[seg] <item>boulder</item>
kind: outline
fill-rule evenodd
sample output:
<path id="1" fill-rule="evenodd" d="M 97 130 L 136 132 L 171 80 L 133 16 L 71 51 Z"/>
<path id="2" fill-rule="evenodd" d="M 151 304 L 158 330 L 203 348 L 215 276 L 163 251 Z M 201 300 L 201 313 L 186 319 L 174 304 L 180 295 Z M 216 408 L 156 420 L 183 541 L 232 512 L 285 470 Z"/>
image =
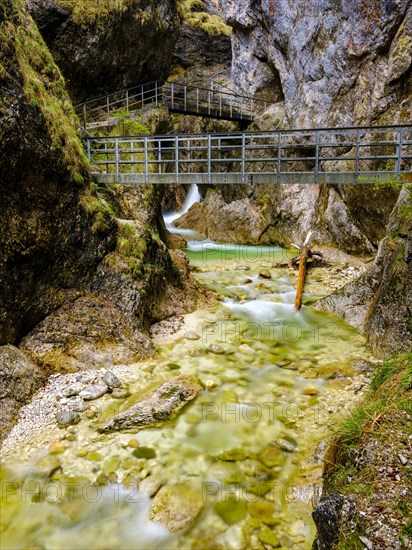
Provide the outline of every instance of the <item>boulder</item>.
<path id="1" fill-rule="evenodd" d="M 174 378 L 163 384 L 140 401 L 124 412 L 114 417 L 114 419 L 105 426 L 99 429 L 102 432 L 109 432 L 126 429 L 132 429 L 156 426 L 168 420 L 188 403 L 196 397 L 203 388 L 199 381 L 187 375 L 182 375 Z"/>
<path id="2" fill-rule="evenodd" d="M 193 523 L 200 514 L 203 508 L 202 496 L 200 488 L 197 490 L 188 484 L 177 484 L 175 485 L 162 487 L 156 495 L 153 502 L 150 512 L 150 520 L 161 523 L 171 531 L 174 532 L 187 528 Z"/>

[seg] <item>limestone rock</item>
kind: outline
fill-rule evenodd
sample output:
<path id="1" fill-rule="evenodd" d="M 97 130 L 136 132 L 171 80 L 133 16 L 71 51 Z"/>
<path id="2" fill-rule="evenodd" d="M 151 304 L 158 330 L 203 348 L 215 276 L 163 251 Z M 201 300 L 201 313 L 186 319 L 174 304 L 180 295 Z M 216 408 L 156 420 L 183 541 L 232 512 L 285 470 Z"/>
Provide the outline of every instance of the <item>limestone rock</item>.
<path id="1" fill-rule="evenodd" d="M 0 440 L 3 439 L 14 423 L 17 417 L 19 409 L 21 406 L 28 402 L 32 394 L 43 385 L 46 379 L 45 374 L 35 365 L 17 348 L 11 345 L 0 346 L 0 406 L 1 410 L 0 421 Z"/>
<path id="2" fill-rule="evenodd" d="M 80 392 L 79 396 L 86 401 L 89 401 L 97 399 L 101 397 L 107 393 L 108 389 L 107 385 L 89 384 Z"/>
<path id="3" fill-rule="evenodd" d="M 60 410 L 56 412 L 56 420 L 58 424 L 59 428 L 65 428 L 71 425 L 77 424 L 80 420 L 80 416 L 78 413 L 71 410 Z"/>
<path id="4" fill-rule="evenodd" d="M 106 371 L 103 376 L 103 382 L 110 388 L 119 388 L 121 387 L 121 383 L 117 376 L 115 375 L 110 371 Z"/>
<path id="5" fill-rule="evenodd" d="M 203 506 L 200 490 L 196 490 L 187 484 L 177 484 L 175 485 L 162 487 L 155 497 L 150 512 L 150 520 L 161 523 L 171 531 L 173 532 L 181 530 L 190 526 L 201 513 Z"/>
<path id="6" fill-rule="evenodd" d="M 103 432 L 134 428 L 142 428 L 150 426 L 155 426 L 169 419 L 172 415 L 180 410 L 187 403 L 194 399 L 203 388 L 197 380 L 189 376 L 183 375 L 174 378 L 163 384 L 143 399 L 124 412 L 119 414 L 110 422 L 99 430 Z"/>

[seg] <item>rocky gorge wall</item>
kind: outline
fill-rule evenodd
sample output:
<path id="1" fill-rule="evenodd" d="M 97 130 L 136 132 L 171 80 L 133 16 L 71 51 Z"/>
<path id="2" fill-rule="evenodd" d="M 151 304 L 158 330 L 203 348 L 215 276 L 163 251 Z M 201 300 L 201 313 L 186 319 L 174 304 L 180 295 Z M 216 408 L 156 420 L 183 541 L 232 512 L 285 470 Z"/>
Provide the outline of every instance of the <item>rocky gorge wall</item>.
<path id="1" fill-rule="evenodd" d="M 227 23 L 233 27 L 232 42 L 233 55 L 232 78 L 243 90 L 252 94 L 273 88 L 283 103 L 288 127 L 295 128 L 326 127 L 409 122 L 411 117 L 412 10 L 411 0 L 354 0 L 347 2 L 332 0 L 310 0 L 304 3 L 294 0 L 220 0 Z"/>
<path id="2" fill-rule="evenodd" d="M 171 69 L 172 59 L 178 36 L 180 22 L 176 2 L 172 0 L 136 0 L 102 3 L 95 0 L 70 2 L 62 0 L 27 0 L 27 5 L 57 64 L 65 77 L 72 99 L 80 100 L 147 82 L 167 77 Z"/>
<path id="3" fill-rule="evenodd" d="M 161 199 L 151 187 L 127 189 L 100 188 L 91 182 L 89 169 L 78 133 L 78 124 L 63 79 L 22 0 L 15 0 L 0 6 L 0 176 L 2 188 L 0 203 L 0 368 L 1 372 L 0 391 L 1 406 L 0 439 L 14 422 L 18 410 L 51 373 L 93 369 L 133 361 L 152 355 L 154 349 L 147 332 L 151 323 L 195 308 L 202 294 L 190 277 L 186 258 L 179 250 L 168 250 L 166 233 L 159 210 Z"/>

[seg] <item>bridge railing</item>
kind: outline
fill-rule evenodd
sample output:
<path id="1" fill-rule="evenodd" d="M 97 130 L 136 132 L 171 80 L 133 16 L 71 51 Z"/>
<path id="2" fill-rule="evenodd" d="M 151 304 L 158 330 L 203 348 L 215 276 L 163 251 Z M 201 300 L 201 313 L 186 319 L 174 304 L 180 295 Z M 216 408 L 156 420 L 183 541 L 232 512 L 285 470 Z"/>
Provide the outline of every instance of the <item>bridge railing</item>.
<path id="1" fill-rule="evenodd" d="M 389 127 L 348 128 L 221 134 L 147 136 L 103 138 L 87 137 L 87 153 L 97 179 L 103 182 L 160 183 L 185 183 L 195 181 L 199 183 L 292 183 L 354 182 L 365 183 L 373 178 L 386 179 L 397 179 L 406 174 L 412 174 L 412 126 Z"/>
<path id="2" fill-rule="evenodd" d="M 123 116 L 131 112 L 143 109 L 149 105 L 157 106 L 164 103 L 172 111 L 233 120 L 245 120 L 251 122 L 256 115 L 265 111 L 267 106 L 266 101 L 247 96 L 238 95 L 229 91 L 203 88 L 175 82 L 162 83 L 155 81 L 105 96 L 97 97 L 77 105 L 74 109 L 81 120 L 83 127 L 87 129 L 90 124 L 107 120 L 114 116 Z"/>

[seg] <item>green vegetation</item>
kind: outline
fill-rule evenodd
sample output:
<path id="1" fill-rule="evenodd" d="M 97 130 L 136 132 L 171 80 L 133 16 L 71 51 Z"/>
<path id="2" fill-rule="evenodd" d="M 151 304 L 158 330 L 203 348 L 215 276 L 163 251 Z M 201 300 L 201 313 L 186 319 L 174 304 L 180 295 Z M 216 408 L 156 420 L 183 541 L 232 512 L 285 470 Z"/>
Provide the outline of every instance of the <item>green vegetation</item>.
<path id="1" fill-rule="evenodd" d="M 222 34 L 230 37 L 232 31 L 231 27 L 225 24 L 222 18 L 216 14 L 208 14 L 205 10 L 204 0 L 179 0 L 178 5 L 179 12 L 185 23 L 194 27 L 199 28 L 211 35 L 217 35 Z M 213 3 L 218 7 L 217 1 Z"/>
<path id="2" fill-rule="evenodd" d="M 146 11 L 141 8 L 142 0 L 57 0 L 57 4 L 61 7 L 70 11 L 74 22 L 82 26 L 94 25 L 103 26 L 103 25 L 112 12 L 116 12 L 120 13 L 130 9 L 135 11 L 136 19 L 144 23 L 153 17 Z"/>
<path id="3" fill-rule="evenodd" d="M 360 509 L 364 507 L 379 494 L 382 500 L 382 487 L 387 481 L 380 482 L 381 473 L 388 465 L 386 455 L 391 457 L 396 465 L 398 460 L 397 456 L 403 452 L 404 441 L 412 434 L 411 423 L 407 416 L 412 413 L 412 352 L 387 358 L 375 374 L 371 382 L 370 389 L 365 398 L 337 427 L 334 438 L 329 450 L 325 475 L 326 491 L 353 495 L 357 499 Z M 386 505 L 395 513 L 401 526 L 400 539 L 404 536 L 410 536 L 412 521 L 412 503 L 404 501 L 399 505 L 398 499 L 391 499 L 388 494 Z M 343 532 L 335 550 L 343 550 L 351 548 L 364 548 L 359 543 L 359 536 L 365 531 L 364 519 L 358 515 L 352 532 Z M 406 469 L 401 472 L 405 485 L 412 483 L 411 473 Z M 353 460 L 353 456 L 367 456 L 361 464 Z M 368 451 L 370 442 L 376 442 L 371 447 L 375 452 Z"/>
<path id="4" fill-rule="evenodd" d="M 52 141 L 52 149 L 61 150 L 63 154 L 63 158 L 75 180 L 79 183 L 83 182 L 88 173 L 88 165 L 78 133 L 79 123 L 65 88 L 65 82 L 56 65 L 34 22 L 27 13 L 23 0 L 13 0 L 10 5 L 2 8 L 5 19 L 0 28 L 0 76 L 5 79 L 8 75 L 20 73 L 23 79 L 24 92 L 29 105 L 40 110 L 46 122 L 50 137 Z"/>

